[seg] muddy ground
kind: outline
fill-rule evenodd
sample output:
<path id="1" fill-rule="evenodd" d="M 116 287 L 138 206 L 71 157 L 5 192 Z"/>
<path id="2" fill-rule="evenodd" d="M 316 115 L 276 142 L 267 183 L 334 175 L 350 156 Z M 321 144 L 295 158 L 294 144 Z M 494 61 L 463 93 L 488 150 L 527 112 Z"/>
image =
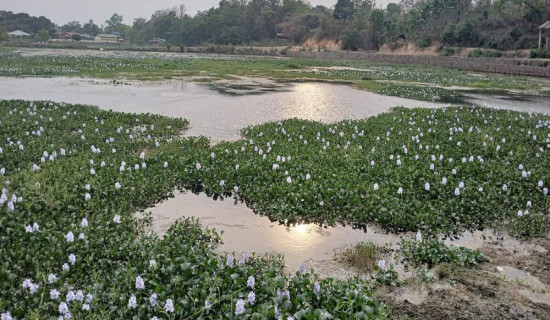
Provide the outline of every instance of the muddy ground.
<path id="1" fill-rule="evenodd" d="M 430 283 L 420 279 L 410 279 L 407 284 L 397 287 L 381 287 L 376 290 L 376 295 L 388 304 L 393 318 L 400 319 L 550 319 L 550 271 L 549 266 L 550 238 L 539 238 L 522 243 L 522 248 L 518 250 L 503 247 L 496 243 L 484 245 L 481 250 L 490 260 L 472 269 L 468 269 L 446 265 L 441 265 L 433 270 L 436 280 Z"/>

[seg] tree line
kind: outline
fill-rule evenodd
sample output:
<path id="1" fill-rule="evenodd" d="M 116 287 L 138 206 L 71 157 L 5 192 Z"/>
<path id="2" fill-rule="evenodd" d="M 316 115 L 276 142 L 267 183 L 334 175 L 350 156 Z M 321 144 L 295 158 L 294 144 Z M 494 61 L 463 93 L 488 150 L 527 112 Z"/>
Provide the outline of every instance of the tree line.
<path id="1" fill-rule="evenodd" d="M 221 0 L 217 6 L 193 15 L 187 14 L 184 5 L 157 11 L 148 19 L 136 18 L 131 25 L 123 23 L 123 17 L 116 13 L 100 27 L 91 20 L 82 25 L 75 20 L 59 27 L 62 31 L 86 33 L 92 35 L 102 32 L 118 32 L 125 35 L 125 39 L 133 43 L 144 44 L 155 38 L 165 39 L 167 45 L 184 47 L 207 44 L 236 45 L 265 44 L 303 44 L 307 39 L 339 41 L 343 50 L 377 50 L 384 45 L 392 47 L 397 45 L 400 38 L 415 42 L 420 48 L 432 45 L 478 47 L 504 50 L 536 47 L 538 40 L 538 26 L 550 19 L 550 0 L 402 0 L 398 3 L 390 3 L 385 8 L 377 7 L 374 0 L 338 0 L 333 7 L 313 6 L 303 0 Z M 14 14 L 10 12 L 0 11 L 0 27 L 17 28 L 35 33 L 54 26 L 46 17 L 29 17 L 25 14 Z M 24 19 L 13 17 L 23 15 Z"/>

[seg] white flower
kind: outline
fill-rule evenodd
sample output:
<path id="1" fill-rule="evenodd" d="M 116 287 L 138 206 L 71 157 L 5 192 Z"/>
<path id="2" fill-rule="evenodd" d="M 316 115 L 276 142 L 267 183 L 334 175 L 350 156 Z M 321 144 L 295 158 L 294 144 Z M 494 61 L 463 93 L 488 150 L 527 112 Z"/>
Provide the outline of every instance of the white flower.
<path id="1" fill-rule="evenodd" d="M 57 281 L 57 278 L 55 274 L 51 273 L 48 276 L 48 281 L 49 283 L 53 283 Z"/>
<path id="2" fill-rule="evenodd" d="M 541 187 L 542 188 L 544 184 L 542 180 L 539 180 L 538 183 L 538 187 Z"/>
<path id="3" fill-rule="evenodd" d="M 379 187 L 378 183 L 375 183 L 374 185 L 374 189 L 375 191 L 379 189 Z"/>
<path id="4" fill-rule="evenodd" d="M 90 172 L 91 175 L 95 175 L 95 173 L 96 173 L 94 168 L 92 168 L 91 167 Z"/>
<path id="5" fill-rule="evenodd" d="M 5 313 L 1 313 L 0 318 L 2 320 L 11 320 L 13 319 L 10 313 L 11 312 L 3 312 Z"/>
<path id="6" fill-rule="evenodd" d="M 64 263 L 62 267 L 62 270 L 65 271 L 69 271 L 70 268 L 68 264 L 66 263 Z"/>
<path id="7" fill-rule="evenodd" d="M 141 152 L 140 157 L 141 159 L 145 159 L 145 153 L 143 152 Z"/>
<path id="8" fill-rule="evenodd" d="M 128 307 L 132 309 L 135 309 L 137 306 L 137 301 L 135 295 L 132 295 L 129 300 L 128 303 Z"/>
<path id="9" fill-rule="evenodd" d="M 75 264 L 76 260 L 76 256 L 74 254 L 70 254 L 69 257 L 69 262 L 73 265 Z"/>
<path id="10" fill-rule="evenodd" d="M 119 182 L 116 182 L 115 185 L 115 189 L 117 190 L 121 188 L 121 186 Z"/>
<path id="11" fill-rule="evenodd" d="M 139 276 L 137 276 L 135 280 L 135 285 L 136 289 L 143 289 L 145 288 L 144 279 Z"/>
<path id="12" fill-rule="evenodd" d="M 68 313 L 69 313 L 69 309 L 67 304 L 65 302 L 61 302 L 58 307 L 58 310 L 60 314 L 64 315 Z"/>
<path id="13" fill-rule="evenodd" d="M 379 268 L 383 270 L 387 269 L 386 268 L 386 262 L 383 258 L 382 260 L 379 260 L 378 265 Z"/>
<path id="14" fill-rule="evenodd" d="M 215 153 L 213 152 L 210 154 L 211 158 L 215 158 Z"/>
<path id="15" fill-rule="evenodd" d="M 430 186 L 429 182 L 426 182 L 425 185 L 425 190 L 428 191 L 430 190 Z"/>
<path id="16" fill-rule="evenodd" d="M 236 304 L 235 311 L 235 315 L 239 315 L 244 313 L 245 311 L 244 305 L 244 301 L 241 299 L 239 299 Z"/>
<path id="17" fill-rule="evenodd" d="M 196 169 L 199 170 L 201 169 L 201 165 L 198 161 L 196 164 Z"/>
<path id="18" fill-rule="evenodd" d="M 403 188 L 401 187 L 400 186 L 397 192 L 398 194 L 402 194 L 403 192 Z"/>
<path id="19" fill-rule="evenodd" d="M 255 301 L 256 301 L 256 297 L 254 292 L 252 290 L 250 293 L 249 291 L 248 297 L 247 299 L 250 305 L 254 305 Z"/>
<path id="20" fill-rule="evenodd" d="M 418 231 L 416 235 L 416 240 L 418 241 L 422 241 L 422 235 L 420 231 Z"/>
<path id="21" fill-rule="evenodd" d="M 81 222 L 81 226 L 84 228 L 88 227 L 88 220 L 85 218 L 83 218 Z"/>
<path id="22" fill-rule="evenodd" d="M 464 189 L 464 182 L 460 181 L 462 182 L 460 182 L 458 187 L 462 189 L 463 187 Z"/>
<path id="23" fill-rule="evenodd" d="M 74 236 L 72 232 L 73 231 L 69 231 L 66 235 L 65 237 L 67 242 L 69 242 L 69 243 L 74 241 Z"/>
<path id="24" fill-rule="evenodd" d="M 507 186 L 506 184 L 503 184 L 502 189 L 504 191 L 506 191 L 508 187 Z"/>
<path id="25" fill-rule="evenodd" d="M 51 289 L 49 295 L 50 293 L 50 299 L 52 300 L 56 300 L 58 299 L 60 295 L 59 291 L 55 289 Z"/>
<path id="26" fill-rule="evenodd" d="M 168 167 L 168 163 L 166 160 L 164 163 L 164 168 L 167 168 Z"/>
<path id="27" fill-rule="evenodd" d="M 85 201 L 89 201 L 91 199 L 91 195 L 89 193 L 85 193 Z"/>
<path id="28" fill-rule="evenodd" d="M 247 285 L 252 289 L 254 289 L 255 281 L 254 275 L 253 277 L 252 275 L 248 277 L 247 281 Z"/>
<path id="29" fill-rule="evenodd" d="M 523 215 L 523 214 L 522 210 L 519 210 L 517 214 L 519 216 L 517 217 L 522 217 Z"/>
<path id="30" fill-rule="evenodd" d="M 149 261 L 149 267 L 151 268 L 156 267 L 157 263 L 156 264 L 156 260 L 152 259 Z"/>
<path id="31" fill-rule="evenodd" d="M 311 176 L 308 172 L 306 175 L 306 180 L 310 180 L 311 178 Z"/>
<path id="32" fill-rule="evenodd" d="M 445 185 L 446 185 L 447 181 L 447 179 L 448 178 L 444 177 L 442 179 L 442 184 Z"/>
<path id="33" fill-rule="evenodd" d="M 292 181 L 291 177 L 289 177 L 291 176 L 287 177 L 286 181 L 288 181 L 286 182 L 290 184 Z"/>
<path id="34" fill-rule="evenodd" d="M 531 201 L 527 201 L 527 206 L 530 207 L 532 206 L 532 202 Z"/>
<path id="35" fill-rule="evenodd" d="M 164 308 L 166 312 L 168 312 L 172 313 L 176 310 L 174 308 L 172 299 L 167 299 L 166 304 L 165 302 L 165 306 Z"/>
<path id="36" fill-rule="evenodd" d="M 90 308 L 89 304 L 85 303 L 82 305 L 82 310 L 85 311 L 89 311 L 90 309 Z"/>
<path id="37" fill-rule="evenodd" d="M 114 222 L 116 223 L 120 223 L 120 215 L 118 214 L 116 214 L 113 219 Z"/>
<path id="38" fill-rule="evenodd" d="M 153 307 L 156 305 L 157 295 L 156 293 L 153 293 L 149 298 L 150 305 Z"/>
<path id="39" fill-rule="evenodd" d="M 234 186 L 234 189 L 235 193 L 238 193 L 239 187 L 238 186 Z"/>
<path id="40" fill-rule="evenodd" d="M 219 187 L 224 187 L 225 185 L 225 180 L 220 180 L 219 184 L 221 186 Z"/>

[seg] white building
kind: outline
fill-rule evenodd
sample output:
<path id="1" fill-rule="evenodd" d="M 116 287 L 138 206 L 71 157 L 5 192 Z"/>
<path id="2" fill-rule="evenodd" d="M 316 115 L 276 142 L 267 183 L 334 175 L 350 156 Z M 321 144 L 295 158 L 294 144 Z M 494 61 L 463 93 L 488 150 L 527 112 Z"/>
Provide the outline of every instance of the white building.
<path id="1" fill-rule="evenodd" d="M 116 35 L 108 34 L 98 34 L 95 38 L 95 42 L 101 42 L 112 43 L 116 43 L 118 42 L 118 38 Z"/>

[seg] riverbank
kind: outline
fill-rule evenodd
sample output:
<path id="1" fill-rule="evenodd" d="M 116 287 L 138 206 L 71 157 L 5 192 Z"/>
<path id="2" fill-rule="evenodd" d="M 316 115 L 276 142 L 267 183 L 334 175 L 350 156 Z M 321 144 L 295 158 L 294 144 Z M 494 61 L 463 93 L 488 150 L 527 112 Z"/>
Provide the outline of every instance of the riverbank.
<path id="1" fill-rule="evenodd" d="M 414 65 L 405 65 L 364 61 L 332 60 L 320 60 L 316 59 L 198 54 L 159 53 L 83 50 L 20 49 L 15 51 L 5 51 L 0 53 L 0 76 L 60 76 L 101 78 L 119 81 L 132 80 L 155 81 L 171 79 L 191 79 L 204 82 L 214 82 L 220 80 L 238 80 L 243 77 L 266 78 L 279 82 L 320 81 L 335 82 L 344 82 L 362 89 L 381 94 L 427 101 L 450 103 L 464 103 L 464 98 L 458 87 L 476 92 L 488 92 L 497 90 L 501 93 L 518 92 L 525 95 L 542 96 L 550 95 L 550 82 L 537 78 L 504 76 L 496 74 L 474 73 L 452 69 Z"/>

